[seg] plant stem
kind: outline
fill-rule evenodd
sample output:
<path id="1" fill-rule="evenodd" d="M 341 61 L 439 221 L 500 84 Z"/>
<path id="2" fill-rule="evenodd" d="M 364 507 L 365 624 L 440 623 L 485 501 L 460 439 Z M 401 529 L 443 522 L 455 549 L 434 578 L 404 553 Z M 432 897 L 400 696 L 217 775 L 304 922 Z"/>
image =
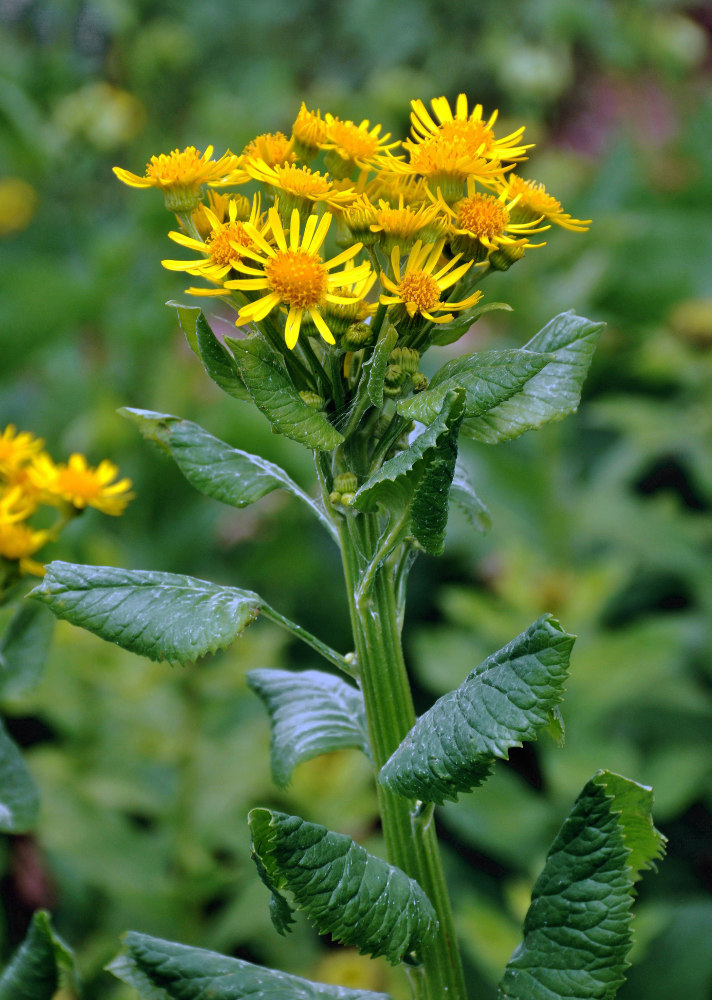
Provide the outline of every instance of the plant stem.
<path id="1" fill-rule="evenodd" d="M 376 514 L 359 514 L 343 520 L 340 527 L 342 554 L 360 681 L 364 698 L 372 753 L 376 771 L 380 769 L 414 724 L 415 718 L 411 692 L 402 652 L 398 612 L 390 570 L 386 563 L 374 572 L 370 586 L 356 596 L 364 569 L 375 554 L 379 532 Z M 424 975 L 416 977 L 419 995 L 425 1000 L 466 1000 L 463 972 L 455 936 L 451 910 L 434 825 L 428 813 L 420 819 L 414 802 L 389 791 L 377 783 L 378 800 L 388 859 L 417 881 L 435 908 L 438 924 L 436 933 L 419 955 Z"/>

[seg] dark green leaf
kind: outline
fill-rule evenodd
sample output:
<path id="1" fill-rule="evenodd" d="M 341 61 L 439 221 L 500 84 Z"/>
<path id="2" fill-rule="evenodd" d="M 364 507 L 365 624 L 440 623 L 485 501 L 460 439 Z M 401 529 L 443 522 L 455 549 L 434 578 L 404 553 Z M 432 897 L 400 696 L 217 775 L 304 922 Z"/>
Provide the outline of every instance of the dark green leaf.
<path id="1" fill-rule="evenodd" d="M 397 343 L 398 335 L 394 327 L 385 321 L 370 359 L 364 363 L 364 375 L 367 379 L 367 390 L 369 398 L 372 404 L 379 408 L 383 405 L 384 388 L 384 380 L 390 355 Z"/>
<path id="2" fill-rule="evenodd" d="M 434 327 L 432 337 L 430 342 L 434 345 L 443 346 L 453 343 L 469 330 L 481 315 L 497 310 L 512 311 L 512 307 L 505 302 L 487 302 L 461 314 L 447 324 L 439 324 Z"/>
<path id="3" fill-rule="evenodd" d="M 198 346 L 196 325 L 201 311 L 199 306 L 187 305 L 174 300 L 166 302 L 167 307 L 175 308 L 177 313 L 179 324 L 192 351 L 200 358 Z"/>
<path id="4" fill-rule="evenodd" d="M 242 340 L 230 340 L 230 346 L 234 353 L 240 374 L 258 408 L 264 413 L 276 431 L 315 450 L 331 451 L 343 441 L 343 437 L 329 421 L 324 413 L 314 409 L 304 402 L 284 371 L 279 360 L 261 340 L 253 338 Z"/>
<path id="5" fill-rule="evenodd" d="M 491 526 L 491 518 L 487 508 L 477 495 L 464 466 L 458 462 L 455 467 L 455 471 L 450 489 L 450 500 L 458 506 L 469 522 L 478 530 L 482 532 L 488 531 Z"/>
<path id="6" fill-rule="evenodd" d="M 494 443 L 516 437 L 528 430 L 538 428 L 549 422 L 559 420 L 578 409 L 583 383 L 604 324 L 591 322 L 569 311 L 554 318 L 524 347 L 526 351 L 547 352 L 555 357 L 539 374 L 526 383 L 520 392 L 499 404 L 496 408 L 472 417 L 463 423 L 463 434 L 486 443 Z"/>
<path id="7" fill-rule="evenodd" d="M 320 933 L 328 933 L 336 940 L 373 956 L 383 955 L 393 964 L 403 961 L 416 961 L 419 948 L 435 932 L 436 916 L 431 904 L 418 884 L 398 869 L 371 855 L 348 837 L 297 817 L 265 809 L 253 809 L 249 815 L 254 857 L 260 861 L 258 870 L 274 897 L 281 898 L 282 891 L 288 891 L 293 897 L 296 907 L 304 911 Z M 277 927 L 284 933 L 284 923 Z"/>
<path id="8" fill-rule="evenodd" d="M 166 448 L 190 483 L 199 491 L 223 503 L 239 508 L 245 507 L 276 489 L 284 489 L 303 502 L 323 521 L 325 516 L 317 506 L 280 467 L 262 458 L 232 447 L 209 434 L 197 424 L 166 414 L 124 407 L 119 412 L 135 422 L 144 437 Z"/>
<path id="9" fill-rule="evenodd" d="M 196 323 L 196 332 L 197 352 L 209 377 L 224 391 L 229 395 L 240 400 L 250 400 L 251 396 L 242 380 L 234 358 L 217 338 L 201 312 Z"/>
<path id="10" fill-rule="evenodd" d="M 397 408 L 402 415 L 429 424 L 441 409 L 443 400 L 448 391 L 458 388 L 465 389 L 465 417 L 473 417 L 486 413 L 522 390 L 525 385 L 547 365 L 552 355 L 512 349 L 503 351 L 487 351 L 450 360 L 435 373 L 427 390 L 398 403 Z"/>
<path id="11" fill-rule="evenodd" d="M 72 953 L 53 929 L 49 916 L 45 911 L 36 911 L 25 939 L 0 977 L 0 1000 L 52 1000 L 60 984 L 60 972 L 66 977 L 73 990 L 78 989 L 78 979 Z"/>
<path id="12" fill-rule="evenodd" d="M 32 596 L 46 603 L 57 617 L 64 619 L 126 649 L 155 660 L 185 663 L 230 644 L 259 614 L 262 601 L 256 594 L 176 574 L 51 562 L 43 582 L 31 592 Z"/>
<path id="13" fill-rule="evenodd" d="M 552 845 L 542 872 L 533 887 L 531 904 L 524 925 L 524 939 L 508 963 L 499 991 L 500 1000 L 612 1000 L 624 980 L 631 935 L 633 887 L 642 869 L 652 867 L 663 854 L 665 841 L 651 823 L 652 790 L 608 771 L 600 771 L 587 783 Z"/>
<path id="14" fill-rule="evenodd" d="M 379 780 L 382 785 L 404 796 L 439 804 L 479 785 L 489 776 L 496 757 L 507 759 L 509 749 L 536 738 L 538 730 L 549 725 L 553 711 L 562 698 L 574 636 L 566 633 L 551 615 L 543 615 L 525 631 L 474 669 L 458 688 L 440 698 L 418 721 L 379 772 Z"/>
<path id="15" fill-rule="evenodd" d="M 33 688 L 39 679 L 45 665 L 50 646 L 54 624 L 52 617 L 41 606 L 23 600 L 18 605 L 0 639 L 0 702 L 21 696 Z"/>
<path id="16" fill-rule="evenodd" d="M 33 829 L 37 822 L 39 803 L 36 789 L 32 778 L 25 764 L 19 749 L 6 731 L 4 726 L 0 720 L 0 832 L 16 834 L 23 833 Z"/>
<path id="17" fill-rule="evenodd" d="M 225 957 L 214 952 L 165 941 L 130 931 L 124 938 L 123 951 L 107 968 L 119 979 L 135 989 L 144 1000 L 387 1000 L 387 995 L 316 983 L 279 971 L 258 966 L 240 959 Z"/>
<path id="18" fill-rule="evenodd" d="M 298 673 L 274 669 L 256 669 L 247 673 L 247 682 L 263 701 L 270 716 L 272 732 L 271 745 L 271 763 L 273 779 L 281 787 L 287 784 L 295 767 L 300 763 L 321 754 L 348 748 L 359 748 L 369 753 L 363 696 L 357 688 L 338 677 L 321 671 L 311 670 Z"/>
<path id="19" fill-rule="evenodd" d="M 381 504 L 390 511 L 405 510 L 409 505 L 410 531 L 426 551 L 436 555 L 442 551 L 448 512 L 449 491 L 453 477 L 457 455 L 457 436 L 463 413 L 464 395 L 463 390 L 451 390 L 444 396 L 440 413 L 411 443 L 409 447 L 388 460 L 356 491 L 352 505 L 363 511 L 374 510 Z"/>

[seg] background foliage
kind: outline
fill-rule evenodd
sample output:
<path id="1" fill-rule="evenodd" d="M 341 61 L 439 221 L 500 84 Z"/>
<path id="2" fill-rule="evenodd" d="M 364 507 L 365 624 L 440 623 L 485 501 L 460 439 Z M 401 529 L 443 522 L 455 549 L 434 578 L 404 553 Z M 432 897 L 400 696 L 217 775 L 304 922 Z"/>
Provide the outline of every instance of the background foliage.
<path id="1" fill-rule="evenodd" d="M 406 134 L 409 98 L 466 93 L 537 141 L 533 172 L 575 217 L 595 219 L 590 235 L 557 232 L 511 272 L 488 279 L 487 294 L 516 308 L 480 320 L 466 347 L 521 346 L 549 317 L 567 308 L 608 323 L 579 416 L 493 450 L 471 443 L 462 448 L 478 490 L 494 517 L 485 539 L 455 516 L 444 559 L 420 558 L 412 577 L 407 639 L 420 711 L 545 610 L 578 635 L 564 712 L 568 735 L 564 752 L 543 741 L 513 755 L 486 786 L 439 812 L 473 995 L 489 1000 L 513 945 L 543 853 L 580 786 L 601 766 L 655 786 L 657 824 L 671 841 L 660 875 L 642 884 L 634 968 L 620 997 L 707 999 L 712 985 L 712 746 L 712 519 L 712 277 L 706 264 L 712 252 L 712 113 L 710 15 L 705 6 L 667 0 L 513 0 L 464 5 L 453 0 L 386 0 L 169 3 L 165 0 L 0 0 L 0 297 L 2 301 L 0 418 L 44 436 L 58 460 L 77 449 L 95 461 L 107 454 L 135 481 L 138 498 L 116 522 L 87 512 L 62 537 L 62 558 L 185 573 L 253 590 L 345 652 L 350 640 L 335 554 L 295 504 L 274 493 L 246 512 L 223 508 L 198 495 L 114 410 L 125 405 L 180 414 L 239 447 L 267 456 L 308 487 L 307 455 L 271 434 L 259 413 L 220 394 L 204 377 L 163 301 L 180 297 L 180 278 L 161 269 L 169 221 L 159 195 L 125 190 L 109 171 L 115 162 L 138 172 L 151 154 L 191 143 L 238 151 L 256 132 L 289 128 L 300 103 Z M 266 894 L 248 860 L 247 809 L 259 803 L 349 832 L 378 853 L 374 795 L 367 764 L 353 751 L 302 764 L 286 792 L 269 784 L 267 716 L 243 679 L 248 668 L 316 665 L 269 624 L 259 623 L 228 652 L 185 670 L 141 660 L 62 624 L 41 681 L 0 690 L 10 732 L 24 745 L 43 800 L 36 836 L 5 838 L 1 846 L 3 908 L 0 940 L 5 957 L 22 936 L 34 907 L 50 906 L 60 933 L 77 949 L 89 998 L 128 998 L 132 993 L 100 971 L 128 927 L 263 962 L 317 979 L 398 991 L 385 964 L 328 949 L 301 923 L 289 940 L 270 930 Z"/>

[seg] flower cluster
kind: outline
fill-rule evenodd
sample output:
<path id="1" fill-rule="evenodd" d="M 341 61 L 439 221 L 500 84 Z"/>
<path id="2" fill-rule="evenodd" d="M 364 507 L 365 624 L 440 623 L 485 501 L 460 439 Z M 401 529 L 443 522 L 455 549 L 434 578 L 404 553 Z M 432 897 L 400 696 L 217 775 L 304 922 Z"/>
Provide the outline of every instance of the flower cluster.
<path id="1" fill-rule="evenodd" d="M 166 259 L 163 266 L 208 281 L 208 286 L 188 288 L 189 294 L 218 296 L 237 312 L 237 325 L 257 324 L 266 335 L 294 350 L 302 332 L 332 346 L 350 324 L 368 322 L 380 306 L 399 334 L 399 345 L 424 349 L 432 340 L 432 331 L 461 313 L 464 321 L 483 294 L 473 287 L 491 270 L 506 270 L 530 249 L 544 245 L 531 239 L 553 225 L 584 232 L 589 222 L 572 218 L 541 185 L 516 173 L 532 146 L 522 141 L 523 127 L 503 136 L 495 135 L 496 112 L 485 119 L 479 103 L 470 109 L 465 95 L 458 96 L 453 110 L 444 96 L 431 101 L 432 114 L 421 100 L 412 101 L 411 136 L 400 143 L 367 120 L 358 123 L 301 107 L 289 135 L 279 132 L 256 136 L 238 155 L 228 152 L 214 161 L 211 146 L 202 154 L 193 147 L 152 157 L 142 177 L 116 166 L 117 177 L 131 186 L 160 188 L 181 229 L 169 233 L 172 240 L 195 255 L 189 259 Z M 329 239 L 340 251 L 331 256 L 323 249 Z"/>
<path id="2" fill-rule="evenodd" d="M 110 515 L 121 515 L 132 496 L 130 479 L 116 480 L 118 468 L 106 459 L 93 469 L 82 454 L 72 454 L 67 463 L 56 463 L 43 449 L 43 441 L 26 431 L 19 431 L 11 423 L 0 433 L 0 562 L 5 563 L 3 576 L 6 580 L 20 573 L 43 575 L 43 566 L 32 557 L 47 543 L 56 538 L 64 523 L 88 505 Z M 41 506 L 59 509 L 59 517 L 50 527 L 38 527 L 33 522 L 33 517 Z"/>

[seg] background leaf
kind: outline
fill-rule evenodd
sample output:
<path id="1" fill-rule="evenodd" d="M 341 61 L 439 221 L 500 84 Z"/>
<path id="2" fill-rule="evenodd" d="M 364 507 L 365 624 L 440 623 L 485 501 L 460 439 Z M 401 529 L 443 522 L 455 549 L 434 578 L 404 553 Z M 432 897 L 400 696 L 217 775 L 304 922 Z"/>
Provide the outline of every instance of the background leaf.
<path id="1" fill-rule="evenodd" d="M 45 665 L 51 642 L 54 625 L 53 618 L 41 606 L 29 601 L 21 600 L 14 610 L 0 638 L 0 701 L 19 697 L 31 690 L 39 680 Z"/>
<path id="2" fill-rule="evenodd" d="M 324 753 L 347 748 L 358 748 L 370 755 L 363 697 L 357 688 L 334 675 L 314 670 L 296 672 L 272 669 L 258 669 L 247 672 L 247 682 L 263 701 L 270 716 L 271 728 L 271 765 L 273 778 L 278 785 L 286 786 L 294 769 L 299 763 Z"/>
<path id="3" fill-rule="evenodd" d="M 21 752 L 6 731 L 0 719 L 0 832 L 15 834 L 24 833 L 33 829 L 38 821 L 39 801 L 34 782 L 24 762 Z"/>
<path id="4" fill-rule="evenodd" d="M 136 989 L 144 1000 L 222 1000 L 387 1000 L 385 994 L 312 982 L 280 971 L 259 966 L 236 958 L 226 957 L 210 951 L 174 943 L 134 932 L 125 934 L 123 950 L 108 967 L 116 977 Z"/>
<path id="5" fill-rule="evenodd" d="M 259 614 L 261 601 L 256 594 L 176 574 L 79 565 L 62 562 L 48 564 L 45 579 L 30 594 L 48 605 L 55 615 L 138 654 L 154 660 L 176 661 L 182 664 L 230 644 Z"/>
<path id="6" fill-rule="evenodd" d="M 536 738 L 537 730 L 549 724 L 552 711 L 563 698 L 563 685 L 568 674 L 569 658 L 575 637 L 566 633 L 552 615 L 543 615 L 516 638 L 473 670 L 457 689 L 443 696 L 421 717 L 379 772 L 379 782 L 391 790 L 408 797 L 440 803 L 482 783 L 490 773 L 496 757 L 507 758 L 509 749 Z"/>
<path id="7" fill-rule="evenodd" d="M 433 908 L 420 886 L 403 872 L 369 853 L 350 838 L 294 816 L 261 808 L 250 811 L 249 822 L 253 838 L 253 854 L 260 863 L 258 870 L 272 893 L 280 899 L 282 890 L 288 890 L 294 898 L 296 906 L 304 911 L 320 933 L 329 933 L 335 940 L 376 957 L 382 954 L 394 965 L 401 961 L 414 959 L 420 946 L 433 934 L 436 918 Z"/>
<path id="8" fill-rule="evenodd" d="M 622 983 L 632 938 L 630 926 L 633 885 L 642 869 L 652 867 L 664 852 L 664 838 L 652 827 L 652 790 L 608 771 L 600 771 L 587 783 L 552 845 L 544 868 L 532 891 L 532 900 L 524 925 L 524 939 L 508 964 L 498 994 L 504 1000 L 612 1000 Z"/>
<path id="9" fill-rule="evenodd" d="M 491 517 L 487 508 L 477 495 L 471 482 L 466 468 L 460 462 L 456 462 L 454 473 L 450 489 L 450 501 L 455 504 L 462 511 L 468 522 L 474 526 L 478 531 L 485 532 L 491 528 Z"/>
<path id="10" fill-rule="evenodd" d="M 26 937 L 0 977 L 0 1000 L 53 1000 L 60 981 L 60 972 L 65 974 L 74 990 L 78 989 L 78 978 L 72 953 L 52 927 L 49 916 L 45 911 L 36 911 Z"/>

